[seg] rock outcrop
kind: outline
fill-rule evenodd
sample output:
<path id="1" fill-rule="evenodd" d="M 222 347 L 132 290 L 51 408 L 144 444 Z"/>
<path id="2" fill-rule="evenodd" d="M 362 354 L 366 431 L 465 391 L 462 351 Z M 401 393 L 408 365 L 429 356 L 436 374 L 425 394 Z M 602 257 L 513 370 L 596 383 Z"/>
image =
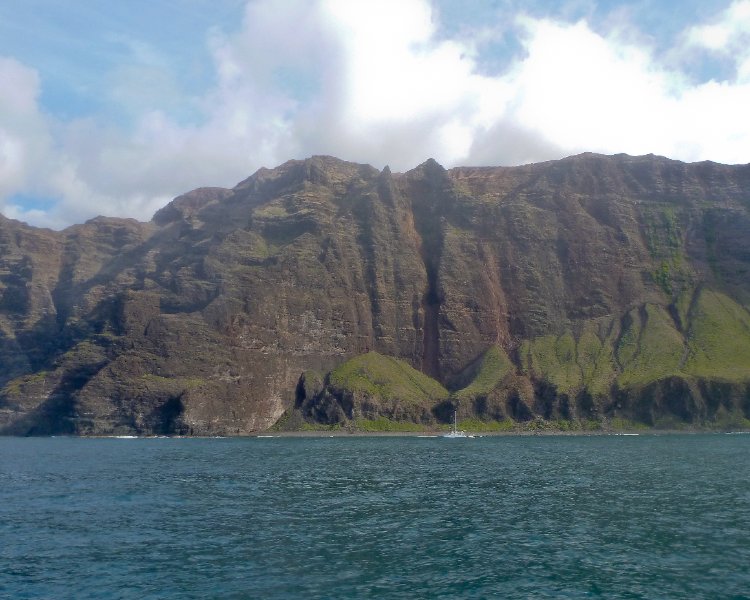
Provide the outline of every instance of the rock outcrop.
<path id="1" fill-rule="evenodd" d="M 750 165 L 688 164 L 657 157 L 583 155 L 562 160 L 511 168 L 443 168 L 431 159 L 405 175 L 322 156 L 261 170 L 232 189 L 202 188 L 175 199 L 148 223 L 100 217 L 57 233 L 0 218 L 0 431 L 6 434 L 243 434 L 266 429 L 292 410 L 326 422 L 348 418 L 342 404 L 357 398 L 373 414 L 420 421 L 444 419 L 445 403 L 459 401 L 462 415 L 491 420 L 625 419 L 655 425 L 728 423 L 746 425 L 750 409 Z M 328 373 L 355 357 L 373 352 L 400 360 L 443 385 L 451 396 L 400 406 L 397 398 L 362 397 L 332 383 Z"/>

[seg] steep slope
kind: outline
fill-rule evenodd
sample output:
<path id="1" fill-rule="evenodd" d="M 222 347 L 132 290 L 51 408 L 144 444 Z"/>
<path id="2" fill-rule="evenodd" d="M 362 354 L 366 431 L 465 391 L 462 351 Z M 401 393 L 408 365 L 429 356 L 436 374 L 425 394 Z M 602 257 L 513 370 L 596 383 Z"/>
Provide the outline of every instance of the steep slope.
<path id="1" fill-rule="evenodd" d="M 136 433 L 239 434 L 265 429 L 303 403 L 309 418 L 333 419 L 323 404 L 347 394 L 323 376 L 353 358 L 371 352 L 401 360 L 449 388 L 462 413 L 486 419 L 635 419 L 649 424 L 735 422 L 750 417 L 750 250 L 750 166 L 687 164 L 656 157 L 586 155 L 515 168 L 443 168 L 432 160 L 403 175 L 322 156 L 261 170 L 232 189 L 201 188 L 176 199 L 146 223 L 101 217 L 57 233 L 0 218 L 0 431 L 7 433 Z M 369 395 L 372 414 L 424 421 L 445 418 L 437 396 L 412 414 L 405 398 Z"/>
<path id="2" fill-rule="evenodd" d="M 363 421 L 372 421 L 382 417 L 392 420 L 429 424 L 434 422 L 433 409 L 448 398 L 449 392 L 436 381 L 417 370 L 404 361 L 372 352 L 352 358 L 340 365 L 328 375 L 322 392 L 306 401 L 302 400 L 300 408 L 317 422 L 340 423 L 350 421 L 355 426 Z"/>

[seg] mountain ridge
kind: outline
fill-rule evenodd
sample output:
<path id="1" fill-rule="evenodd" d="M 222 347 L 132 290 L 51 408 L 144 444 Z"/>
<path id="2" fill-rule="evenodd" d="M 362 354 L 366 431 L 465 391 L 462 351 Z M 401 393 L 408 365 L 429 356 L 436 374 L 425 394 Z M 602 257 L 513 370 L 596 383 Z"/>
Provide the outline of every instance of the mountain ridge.
<path id="1" fill-rule="evenodd" d="M 491 388 L 461 400 L 465 416 L 491 420 L 625 418 L 650 424 L 675 422 L 693 425 L 750 418 L 750 372 L 730 356 L 747 356 L 746 316 L 749 304 L 750 166 L 683 162 L 652 156 L 586 154 L 518 167 L 443 167 L 431 158 L 405 174 L 324 156 L 288 161 L 275 169 L 260 169 L 231 189 L 202 187 L 175 198 L 148 222 L 100 216 L 56 233 L 0 217 L 0 432 L 16 434 L 71 433 L 87 434 L 134 433 L 241 434 L 266 429 L 294 410 L 311 419 L 315 402 L 346 397 L 342 390 L 325 389 L 325 374 L 370 350 L 399 359 L 446 385 L 494 347 L 501 363 L 513 365 Z M 300 400 L 299 389 L 303 374 L 316 372 L 321 385 Z M 377 409 L 379 398 L 347 396 Z"/>

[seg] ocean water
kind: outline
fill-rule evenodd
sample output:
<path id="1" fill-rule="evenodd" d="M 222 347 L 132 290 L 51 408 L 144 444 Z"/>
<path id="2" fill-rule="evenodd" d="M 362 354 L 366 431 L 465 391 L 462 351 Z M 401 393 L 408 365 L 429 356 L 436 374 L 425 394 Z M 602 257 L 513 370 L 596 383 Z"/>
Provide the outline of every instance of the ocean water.
<path id="1" fill-rule="evenodd" d="M 449 440 L 440 438 L 378 437 L 219 439 L 0 439 L 0 598 L 28 598 L 750 598 L 750 435 L 688 435 L 501 437 Z"/>

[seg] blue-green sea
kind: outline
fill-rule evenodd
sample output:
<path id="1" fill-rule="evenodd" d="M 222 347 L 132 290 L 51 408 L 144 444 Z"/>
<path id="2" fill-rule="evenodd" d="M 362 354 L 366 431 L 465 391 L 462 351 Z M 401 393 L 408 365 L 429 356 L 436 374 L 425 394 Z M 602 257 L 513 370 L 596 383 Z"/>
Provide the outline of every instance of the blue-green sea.
<path id="1" fill-rule="evenodd" d="M 0 598 L 140 598 L 750 598 L 750 435 L 689 435 L 494 437 L 459 439 L 392 437 L 196 439 L 150 439 L 0 438 Z"/>

